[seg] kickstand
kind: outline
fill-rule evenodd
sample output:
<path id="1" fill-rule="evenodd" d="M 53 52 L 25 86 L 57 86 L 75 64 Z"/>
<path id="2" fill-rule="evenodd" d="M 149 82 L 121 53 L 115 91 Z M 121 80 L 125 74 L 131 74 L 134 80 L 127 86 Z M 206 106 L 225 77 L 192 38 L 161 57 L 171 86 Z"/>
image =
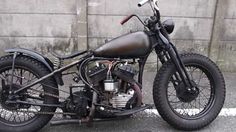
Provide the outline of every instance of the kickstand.
<path id="1" fill-rule="evenodd" d="M 95 105 L 97 102 L 97 94 L 94 90 L 93 95 L 92 106 L 90 110 L 90 112 L 88 118 L 87 126 L 90 127 L 94 126 L 93 125 L 93 120 L 95 112 Z"/>

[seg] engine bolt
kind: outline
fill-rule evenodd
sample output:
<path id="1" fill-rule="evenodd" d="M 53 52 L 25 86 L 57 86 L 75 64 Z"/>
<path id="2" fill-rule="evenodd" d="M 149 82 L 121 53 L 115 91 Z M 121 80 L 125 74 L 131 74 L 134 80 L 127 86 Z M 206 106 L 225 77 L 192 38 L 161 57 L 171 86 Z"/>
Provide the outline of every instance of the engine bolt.
<path id="1" fill-rule="evenodd" d="M 103 111 L 106 109 L 104 107 L 100 107 L 100 110 Z"/>

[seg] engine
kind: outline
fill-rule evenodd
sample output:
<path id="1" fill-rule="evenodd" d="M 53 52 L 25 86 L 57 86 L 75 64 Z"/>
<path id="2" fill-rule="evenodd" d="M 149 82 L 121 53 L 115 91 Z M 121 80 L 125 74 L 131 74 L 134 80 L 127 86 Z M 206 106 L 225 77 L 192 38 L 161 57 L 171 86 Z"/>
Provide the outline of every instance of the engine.
<path id="1" fill-rule="evenodd" d="M 129 93 L 119 93 L 114 95 L 109 101 L 112 105 L 114 108 L 131 108 L 131 104 L 130 106 L 128 102 L 130 102 L 134 95 L 134 91 L 133 91 L 130 89 Z"/>
<path id="2" fill-rule="evenodd" d="M 100 85 L 100 89 L 106 96 L 105 98 L 100 100 L 100 103 L 105 105 L 109 105 L 113 107 L 114 108 L 123 108 L 128 109 L 132 108 L 136 100 L 135 91 L 130 83 L 120 77 L 119 75 L 121 75 L 130 80 L 134 80 L 133 79 L 137 72 L 137 70 L 131 65 L 123 63 L 119 64 L 112 68 L 110 67 L 112 66 L 101 63 L 97 63 L 96 65 L 90 68 L 88 73 L 89 77 L 93 83 L 97 83 Z"/>

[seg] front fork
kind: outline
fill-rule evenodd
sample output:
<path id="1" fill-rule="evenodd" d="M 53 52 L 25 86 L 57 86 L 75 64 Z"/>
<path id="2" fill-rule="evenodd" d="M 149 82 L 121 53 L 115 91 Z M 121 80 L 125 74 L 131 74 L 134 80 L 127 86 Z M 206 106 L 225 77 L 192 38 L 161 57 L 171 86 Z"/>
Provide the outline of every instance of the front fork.
<path id="1" fill-rule="evenodd" d="M 162 64 L 166 63 L 168 61 L 172 61 L 175 66 L 177 71 L 171 79 L 173 83 L 175 86 L 178 85 L 175 81 L 176 80 L 180 81 L 181 80 L 185 86 L 186 90 L 191 91 L 193 87 L 193 85 L 189 75 L 186 69 L 184 64 L 181 59 L 179 54 L 175 46 L 171 43 L 169 43 L 169 45 L 165 47 L 165 49 L 164 50 L 160 50 L 157 48 L 156 47 L 156 52 Z"/>

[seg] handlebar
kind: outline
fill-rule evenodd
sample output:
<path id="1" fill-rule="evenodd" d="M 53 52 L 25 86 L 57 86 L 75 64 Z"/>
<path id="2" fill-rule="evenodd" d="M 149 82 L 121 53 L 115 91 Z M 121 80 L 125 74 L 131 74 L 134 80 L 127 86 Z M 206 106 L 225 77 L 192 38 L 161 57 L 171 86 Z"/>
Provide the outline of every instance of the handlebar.
<path id="1" fill-rule="evenodd" d="M 129 16 L 128 16 L 120 22 L 121 25 L 125 24 L 125 23 L 131 19 L 131 18 L 135 16 L 143 23 L 137 15 L 133 14 Z M 138 5 L 140 7 L 144 5 L 150 1 L 151 0 L 143 0 L 139 2 Z"/>
<path id="2" fill-rule="evenodd" d="M 133 14 L 129 16 L 128 16 L 119 23 L 122 25 L 124 24 L 134 16 L 137 16 Z"/>
<path id="3" fill-rule="evenodd" d="M 158 0 L 143 0 L 139 2 L 138 5 L 140 7 L 144 5 L 149 2 L 153 2 L 154 8 L 155 8 L 154 12 L 154 16 L 157 17 L 157 20 L 160 20 L 160 14 L 159 9 L 157 3 Z M 131 18 L 135 16 L 136 17 L 138 18 L 141 23 L 145 26 L 146 25 L 137 15 L 133 14 L 129 16 L 128 16 L 123 20 L 119 23 L 122 25 L 125 24 L 125 23 L 131 19 Z"/>
<path id="4" fill-rule="evenodd" d="M 136 17 L 144 26 L 145 24 L 144 23 L 140 18 L 140 17 L 135 14 L 131 14 L 133 15 L 128 16 L 123 20 L 119 23 L 122 25 L 124 24 L 132 18 L 132 17 Z"/>
<path id="5" fill-rule="evenodd" d="M 143 0 L 139 2 L 138 5 L 140 7 L 144 5 L 148 2 L 150 1 L 148 0 Z"/>

